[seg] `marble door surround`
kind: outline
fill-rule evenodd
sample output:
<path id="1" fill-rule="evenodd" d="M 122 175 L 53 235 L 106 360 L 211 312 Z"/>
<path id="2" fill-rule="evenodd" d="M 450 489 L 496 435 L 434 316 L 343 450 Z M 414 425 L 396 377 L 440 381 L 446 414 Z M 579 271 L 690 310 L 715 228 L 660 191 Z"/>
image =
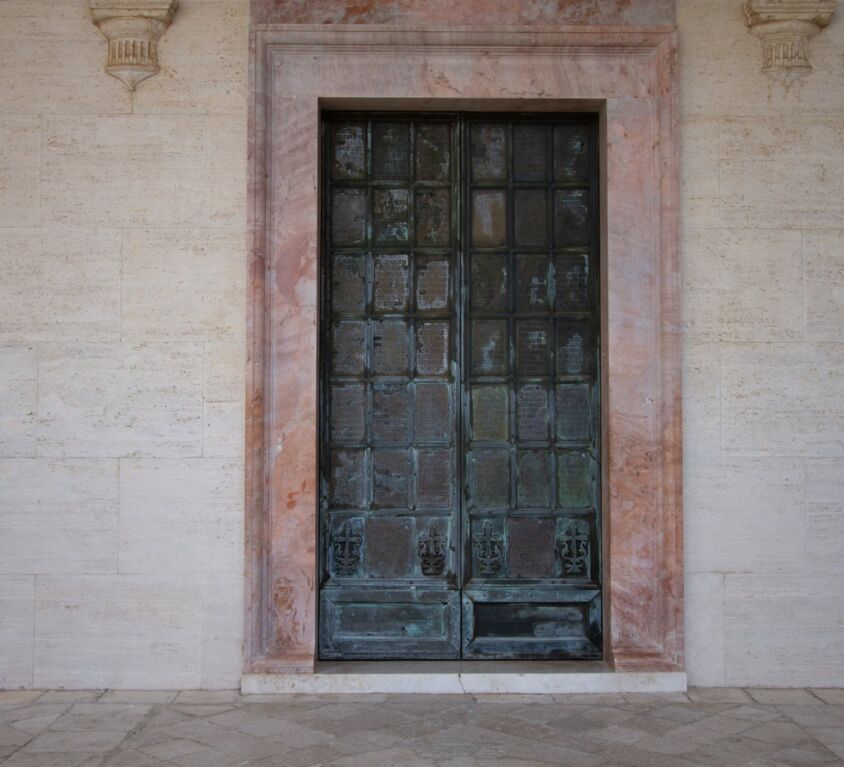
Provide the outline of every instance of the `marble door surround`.
<path id="1" fill-rule="evenodd" d="M 245 665 L 244 689 L 269 689 L 254 681 L 264 675 L 320 677 L 316 660 L 317 608 L 317 397 L 320 110 L 327 108 L 427 110 L 594 111 L 600 115 L 602 208 L 603 502 L 604 537 L 605 671 L 628 678 L 669 671 L 684 679 L 683 614 L 680 284 L 678 258 L 678 158 L 676 37 L 673 26 L 591 26 L 427 29 L 365 24 L 253 24 L 250 120 L 250 271 L 247 427 L 246 564 L 247 583 Z M 560 675 L 581 670 L 570 663 L 560 665 Z"/>

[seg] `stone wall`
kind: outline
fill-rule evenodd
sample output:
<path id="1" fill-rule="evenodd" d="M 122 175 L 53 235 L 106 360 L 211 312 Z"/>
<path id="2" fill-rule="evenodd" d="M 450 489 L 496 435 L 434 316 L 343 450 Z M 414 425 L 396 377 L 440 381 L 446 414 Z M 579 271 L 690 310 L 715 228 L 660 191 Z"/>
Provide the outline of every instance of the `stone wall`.
<path id="1" fill-rule="evenodd" d="M 244 337 L 246 248 L 246 125 L 248 46 L 248 0 L 184 0 L 161 45 L 162 72 L 132 93 L 103 72 L 107 41 L 92 23 L 87 0 L 2 0 L 0 10 L 0 687 L 234 687 L 239 681 L 242 642 Z"/>
<path id="2" fill-rule="evenodd" d="M 106 42 L 89 19 L 86 0 L 3 0 L 0 4 L 0 686 L 227 687 L 239 680 L 242 636 L 246 126 L 248 0 L 183 0 L 161 44 L 162 72 L 132 94 L 102 72 Z M 814 73 L 786 91 L 762 74 L 760 43 L 745 31 L 738 0 L 677 0 L 682 84 L 682 254 L 685 290 L 685 462 L 687 665 L 693 684 L 844 685 L 844 336 L 844 10 L 813 44 Z"/>
<path id="3" fill-rule="evenodd" d="M 786 90 L 761 73 L 761 44 L 744 29 L 738 0 L 678 0 L 677 9 L 681 56 L 682 156 L 681 254 L 684 277 L 684 425 L 687 665 L 691 683 L 706 685 L 844 685 L 844 409 L 844 15 L 842 9 L 812 45 L 813 74 Z"/>

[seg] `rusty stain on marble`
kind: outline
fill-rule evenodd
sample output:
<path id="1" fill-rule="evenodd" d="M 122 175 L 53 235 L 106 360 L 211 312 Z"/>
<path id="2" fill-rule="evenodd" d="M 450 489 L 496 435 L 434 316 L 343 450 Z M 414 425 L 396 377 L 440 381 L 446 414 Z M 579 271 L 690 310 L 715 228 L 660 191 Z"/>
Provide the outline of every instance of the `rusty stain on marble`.
<path id="1" fill-rule="evenodd" d="M 342 24 L 387 24 L 406 25 L 424 23 L 434 26 L 462 25 L 475 26 L 482 19 L 485 26 L 558 26 L 566 24 L 625 24 L 648 25 L 674 24 L 674 0 L 518 0 L 462 0 L 458 3 L 451 0 L 253 0 L 253 19 L 259 23 Z"/>

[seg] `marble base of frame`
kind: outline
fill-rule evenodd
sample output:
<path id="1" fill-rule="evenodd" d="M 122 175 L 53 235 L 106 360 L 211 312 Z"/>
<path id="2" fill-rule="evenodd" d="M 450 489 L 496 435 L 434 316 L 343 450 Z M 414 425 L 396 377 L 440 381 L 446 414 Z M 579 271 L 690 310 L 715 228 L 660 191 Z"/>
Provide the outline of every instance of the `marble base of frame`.
<path id="1" fill-rule="evenodd" d="M 382 662 L 317 663 L 314 674 L 245 674 L 241 681 L 241 693 L 247 694 L 580 694 L 685 692 L 688 688 L 686 672 L 614 672 L 603 663 L 541 662 L 457 662 Z"/>

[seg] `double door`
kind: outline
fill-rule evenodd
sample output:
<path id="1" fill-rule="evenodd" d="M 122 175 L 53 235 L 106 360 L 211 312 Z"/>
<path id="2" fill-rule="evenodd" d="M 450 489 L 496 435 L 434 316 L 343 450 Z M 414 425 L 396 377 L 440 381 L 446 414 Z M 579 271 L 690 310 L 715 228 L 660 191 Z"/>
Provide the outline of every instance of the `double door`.
<path id="1" fill-rule="evenodd" d="M 599 329 L 597 121 L 590 115 L 525 115 L 325 113 L 323 117 L 320 377 L 319 652 L 322 659 L 601 658 Z"/>

